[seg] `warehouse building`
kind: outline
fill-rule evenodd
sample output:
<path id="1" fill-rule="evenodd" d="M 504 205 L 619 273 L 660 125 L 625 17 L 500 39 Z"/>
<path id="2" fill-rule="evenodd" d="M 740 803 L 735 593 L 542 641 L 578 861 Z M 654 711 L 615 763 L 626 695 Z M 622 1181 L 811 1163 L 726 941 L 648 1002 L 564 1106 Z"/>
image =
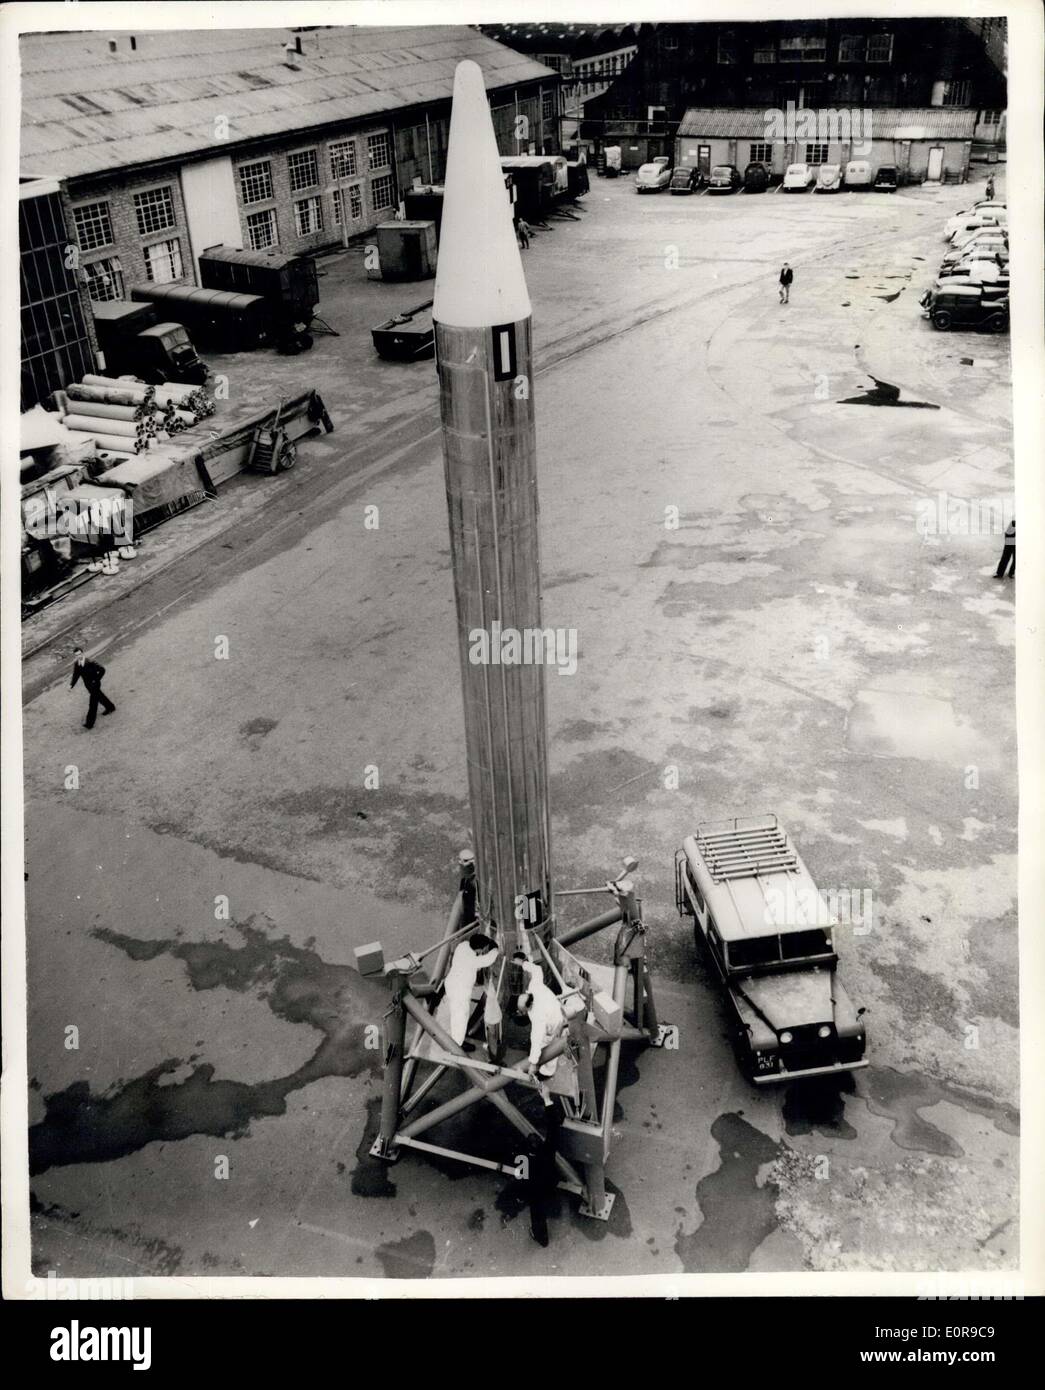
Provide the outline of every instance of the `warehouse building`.
<path id="1" fill-rule="evenodd" d="M 831 109 L 772 109 L 762 108 L 694 108 L 687 111 L 679 125 L 674 162 L 708 173 L 716 164 L 731 164 L 743 169 L 748 162 L 762 162 L 773 175 L 782 177 L 789 163 L 845 165 L 850 159 L 868 161 L 872 169 L 894 165 L 902 183 L 960 181 L 966 178 L 976 123 L 976 111 L 964 109 L 924 108 L 868 108 L 866 112 Z"/>
<path id="2" fill-rule="evenodd" d="M 560 75 L 466 26 L 348 27 L 333 29 L 92 32 L 27 35 L 22 39 L 22 171 L 58 180 L 86 291 L 95 302 L 126 298 L 136 285 L 196 282 L 199 252 L 214 245 L 308 253 L 363 236 L 395 213 L 403 192 L 417 182 L 438 182 L 444 174 L 454 70 L 461 59 L 474 59 L 484 72 L 501 150 L 506 154 L 557 151 Z"/>

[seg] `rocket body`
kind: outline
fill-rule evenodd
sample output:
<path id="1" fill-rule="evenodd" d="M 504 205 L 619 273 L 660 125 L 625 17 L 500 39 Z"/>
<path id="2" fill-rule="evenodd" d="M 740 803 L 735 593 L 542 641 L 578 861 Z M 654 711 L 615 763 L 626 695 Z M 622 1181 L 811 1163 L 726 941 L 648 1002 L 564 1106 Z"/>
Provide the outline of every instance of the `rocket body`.
<path id="1" fill-rule="evenodd" d="M 474 63 L 461 63 L 456 74 L 434 307 L 443 449 L 457 623 L 479 912 L 506 950 L 513 947 L 517 920 L 548 917 L 551 901 L 550 845 L 544 667 L 540 660 L 504 661 L 498 651 L 501 633 L 537 634 L 542 628 L 530 307 L 481 73 Z M 520 646 L 532 658 L 543 649 L 538 640 Z"/>

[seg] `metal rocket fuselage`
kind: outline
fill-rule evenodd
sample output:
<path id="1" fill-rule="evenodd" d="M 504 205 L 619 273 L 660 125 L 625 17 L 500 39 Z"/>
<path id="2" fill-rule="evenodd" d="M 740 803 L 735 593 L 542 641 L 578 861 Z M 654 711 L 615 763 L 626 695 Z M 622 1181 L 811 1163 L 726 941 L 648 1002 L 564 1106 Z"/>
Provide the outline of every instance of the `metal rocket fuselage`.
<path id="1" fill-rule="evenodd" d="M 552 903 L 544 668 L 539 659 L 500 660 L 499 634 L 537 634 L 542 628 L 531 321 L 492 124 L 479 69 L 467 62 L 458 68 L 450 136 L 443 228 L 434 312 L 446 487 L 457 622 L 479 914 L 495 927 L 502 949 L 513 946 L 518 899 L 538 893 L 546 921 Z M 536 641 L 522 655 L 539 657 L 544 645 Z M 497 322 L 497 313 L 515 310 L 510 322 Z"/>

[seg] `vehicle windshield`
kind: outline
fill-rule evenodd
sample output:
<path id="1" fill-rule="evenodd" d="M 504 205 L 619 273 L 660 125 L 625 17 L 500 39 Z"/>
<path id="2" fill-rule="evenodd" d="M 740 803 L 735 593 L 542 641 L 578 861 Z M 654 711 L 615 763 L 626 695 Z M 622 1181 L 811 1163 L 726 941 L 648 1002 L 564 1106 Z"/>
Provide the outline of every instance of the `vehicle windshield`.
<path id="1" fill-rule="evenodd" d="M 714 178 L 718 177 L 729 178 L 731 173 L 731 166 L 715 166 L 712 172 L 712 177 Z"/>
<path id="2" fill-rule="evenodd" d="M 734 968 L 777 962 L 781 959 L 779 936 L 773 935 L 759 938 L 743 939 L 729 942 L 728 947 L 729 965 Z"/>

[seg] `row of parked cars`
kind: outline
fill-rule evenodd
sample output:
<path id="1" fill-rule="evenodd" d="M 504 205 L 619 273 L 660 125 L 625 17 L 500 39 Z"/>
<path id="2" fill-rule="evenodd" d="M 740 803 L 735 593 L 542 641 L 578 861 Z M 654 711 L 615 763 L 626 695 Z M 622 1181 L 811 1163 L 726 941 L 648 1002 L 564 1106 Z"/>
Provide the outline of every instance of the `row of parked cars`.
<path id="1" fill-rule="evenodd" d="M 709 173 L 687 166 L 672 167 L 669 158 L 664 156 L 640 167 L 636 176 L 636 189 L 639 193 L 660 191 L 666 187 L 673 194 L 685 195 L 704 189 L 709 195 L 734 193 L 742 189 L 749 193 L 766 192 L 772 181 L 769 168 L 762 162 L 750 162 L 742 173 L 736 166 L 725 164 L 713 166 Z M 893 192 L 899 184 L 898 171 L 894 166 L 882 166 L 873 171 L 868 161 L 859 160 L 843 165 L 815 165 L 796 163 L 788 166 L 782 180 L 783 191 L 829 193 L 856 188 Z"/>
<path id="2" fill-rule="evenodd" d="M 949 219 L 944 228 L 944 236 L 948 244 L 935 281 L 921 299 L 923 314 L 937 330 L 947 331 L 953 328 L 981 329 L 998 334 L 1009 330 L 1009 250 L 1007 205 L 994 199 L 984 199 Z"/>

